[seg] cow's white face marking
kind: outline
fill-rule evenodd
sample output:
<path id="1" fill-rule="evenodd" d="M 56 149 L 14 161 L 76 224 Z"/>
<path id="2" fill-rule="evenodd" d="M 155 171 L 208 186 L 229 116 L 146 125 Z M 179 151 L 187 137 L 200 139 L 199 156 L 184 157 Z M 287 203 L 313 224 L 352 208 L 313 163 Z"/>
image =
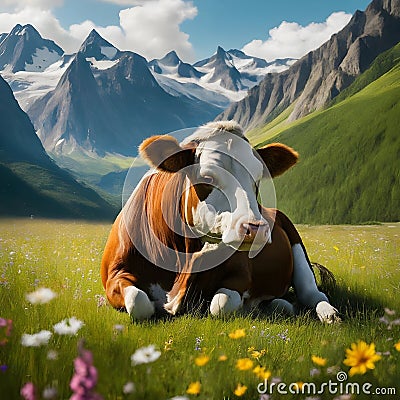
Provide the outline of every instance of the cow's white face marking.
<path id="1" fill-rule="evenodd" d="M 197 181 L 206 183 L 209 189 L 206 197 L 192 210 L 194 226 L 197 231 L 204 234 L 206 240 L 211 241 L 222 242 L 236 249 L 243 250 L 262 246 L 268 241 L 270 234 L 268 223 L 261 215 L 257 199 L 256 188 L 263 175 L 263 163 L 256 157 L 250 144 L 240 136 L 227 132 L 222 131 L 215 135 L 200 142 L 196 150 L 196 158 L 198 162 L 198 172 Z"/>

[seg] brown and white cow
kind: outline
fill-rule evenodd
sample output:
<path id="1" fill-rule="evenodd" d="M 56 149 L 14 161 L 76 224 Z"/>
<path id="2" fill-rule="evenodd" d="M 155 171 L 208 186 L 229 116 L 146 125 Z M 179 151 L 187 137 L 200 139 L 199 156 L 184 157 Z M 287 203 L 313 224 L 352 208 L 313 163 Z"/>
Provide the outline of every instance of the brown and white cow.
<path id="1" fill-rule="evenodd" d="M 280 298 L 293 286 L 300 304 L 314 309 L 321 321 L 330 323 L 338 320 L 337 311 L 329 302 L 327 296 L 318 290 L 308 257 L 299 235 L 291 221 L 281 211 L 262 207 L 258 201 L 258 186 L 267 169 L 272 177 L 279 175 L 295 164 L 298 156 L 294 150 L 282 144 L 271 144 L 255 151 L 245 138 L 239 125 L 233 121 L 211 122 L 195 132 L 180 144 L 170 135 L 154 136 L 144 141 L 139 149 L 141 155 L 153 169 L 142 178 L 114 223 L 104 251 L 101 268 L 101 275 L 108 299 L 113 307 L 126 310 L 133 320 L 150 318 L 160 306 L 172 314 L 189 311 L 199 304 L 206 304 L 211 314 L 218 315 L 229 313 L 244 307 L 256 306 L 263 300 L 271 300 L 271 307 L 282 307 L 293 313 L 293 306 Z"/>

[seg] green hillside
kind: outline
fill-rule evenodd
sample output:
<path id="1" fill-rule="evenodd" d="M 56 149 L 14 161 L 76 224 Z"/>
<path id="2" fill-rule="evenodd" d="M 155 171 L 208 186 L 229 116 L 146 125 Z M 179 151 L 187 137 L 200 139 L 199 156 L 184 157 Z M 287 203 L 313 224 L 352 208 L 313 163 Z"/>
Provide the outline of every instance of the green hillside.
<path id="1" fill-rule="evenodd" d="M 25 217 L 33 215 L 42 217 L 111 220 L 115 215 L 117 210 L 99 196 L 95 191 L 76 182 L 70 174 L 58 168 L 52 168 L 47 165 L 37 165 L 26 162 L 0 163 L 0 216 L 7 216 L 11 215 Z"/>
<path id="2" fill-rule="evenodd" d="M 361 223 L 369 221 L 398 221 L 400 217 L 400 173 L 399 169 L 400 151 L 400 63 L 397 58 L 397 63 L 391 70 L 368 85 L 362 90 L 325 110 L 312 114 L 284 128 L 272 140 L 268 131 L 264 132 L 266 140 L 260 145 L 273 141 L 283 142 L 300 152 L 300 161 L 293 169 L 275 181 L 278 203 L 278 207 L 288 213 L 296 222 L 311 223 Z M 369 69 L 360 79 L 371 73 Z"/>

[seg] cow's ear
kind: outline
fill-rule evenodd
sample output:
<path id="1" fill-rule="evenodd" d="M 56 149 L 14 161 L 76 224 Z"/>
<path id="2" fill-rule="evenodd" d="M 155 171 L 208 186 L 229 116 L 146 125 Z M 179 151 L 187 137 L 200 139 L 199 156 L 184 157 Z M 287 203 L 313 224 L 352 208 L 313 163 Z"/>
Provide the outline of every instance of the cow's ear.
<path id="1" fill-rule="evenodd" d="M 271 177 L 274 177 L 282 174 L 296 163 L 298 159 L 298 153 L 291 148 L 283 144 L 279 143 L 274 143 L 266 146 L 257 150 L 258 154 L 260 155 L 267 167 L 270 173 Z"/>
<path id="2" fill-rule="evenodd" d="M 176 172 L 189 165 L 193 164 L 194 160 L 194 153 L 193 149 L 182 149 L 176 139 L 168 135 L 159 135 L 157 136 L 153 136 L 143 141 L 139 148 L 139 153 L 150 166 L 169 172 Z"/>

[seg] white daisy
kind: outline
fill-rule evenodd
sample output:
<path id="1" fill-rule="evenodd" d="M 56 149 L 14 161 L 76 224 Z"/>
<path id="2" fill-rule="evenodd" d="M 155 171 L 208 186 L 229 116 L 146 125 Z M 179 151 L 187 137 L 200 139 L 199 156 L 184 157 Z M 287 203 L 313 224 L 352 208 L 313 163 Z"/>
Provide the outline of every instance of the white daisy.
<path id="1" fill-rule="evenodd" d="M 75 335 L 82 327 L 84 325 L 83 321 L 81 321 L 74 317 L 70 317 L 72 318 L 62 320 L 62 321 L 54 325 L 54 330 L 57 334 L 62 335 Z"/>
<path id="2" fill-rule="evenodd" d="M 126 394 L 130 394 L 134 392 L 135 390 L 135 384 L 132 382 L 127 382 L 123 387 L 123 393 Z"/>
<path id="3" fill-rule="evenodd" d="M 57 296 L 57 294 L 50 289 L 48 288 L 40 288 L 35 291 L 27 294 L 26 295 L 26 299 L 32 304 L 44 304 L 49 302 Z"/>
<path id="4" fill-rule="evenodd" d="M 160 356 L 161 352 L 157 350 L 155 350 L 155 346 L 153 345 L 148 345 L 150 346 L 143 347 L 136 350 L 135 352 L 131 357 L 131 361 L 133 366 L 141 364 L 144 364 L 156 361 Z"/>
<path id="5" fill-rule="evenodd" d="M 38 347 L 42 345 L 48 344 L 49 341 L 52 335 L 51 331 L 43 330 L 35 334 L 23 334 L 21 339 L 21 343 L 23 346 L 30 347 Z"/>

